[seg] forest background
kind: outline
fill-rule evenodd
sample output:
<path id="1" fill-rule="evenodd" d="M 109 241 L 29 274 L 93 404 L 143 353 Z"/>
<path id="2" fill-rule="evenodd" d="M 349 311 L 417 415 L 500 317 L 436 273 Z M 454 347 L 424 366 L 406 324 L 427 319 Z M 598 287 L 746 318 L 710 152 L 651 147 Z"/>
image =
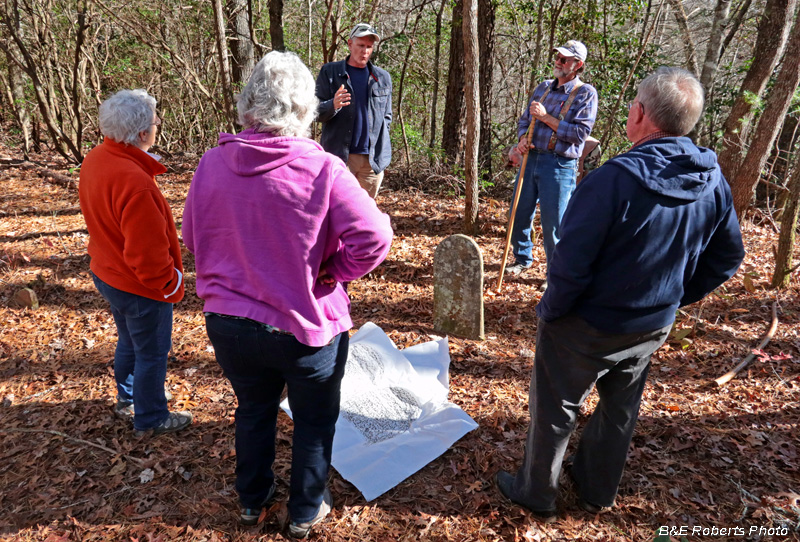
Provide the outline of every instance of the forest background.
<path id="1" fill-rule="evenodd" d="M 235 96 L 262 55 L 272 49 L 296 51 L 315 75 L 323 63 L 346 56 L 346 35 L 355 22 L 371 21 L 383 35 L 373 60 L 391 73 L 394 83 L 393 164 L 390 168 L 407 176 L 463 186 L 466 195 L 465 230 L 474 234 L 478 225 L 478 192 L 509 179 L 502 167 L 502 149 L 516 140 L 516 122 L 534 84 L 552 74 L 552 48 L 570 39 L 581 39 L 590 49 L 584 79 L 596 86 L 601 101 L 593 135 L 601 141 L 605 159 L 625 149 L 625 104 L 633 99 L 637 82 L 660 65 L 682 65 L 697 74 L 707 91 L 705 114 L 692 137 L 719 152 L 722 169 L 731 184 L 740 218 L 759 183 L 768 206 L 780 214 L 789 206 L 779 250 L 774 285 L 786 284 L 791 268 L 791 250 L 800 181 L 789 183 L 797 139 L 800 26 L 794 28 L 797 0 L 439 0 L 223 0 L 146 2 L 142 0 L 4 0 L 0 7 L 0 121 L 11 121 L 10 135 L 26 155 L 45 144 L 76 165 L 101 136 L 97 124 L 97 108 L 103 99 L 121 88 L 145 88 L 157 97 L 163 122 L 158 150 L 168 155 L 182 153 L 200 154 L 215 143 L 219 131 L 236 131 Z"/>
<path id="2" fill-rule="evenodd" d="M 89 281 L 85 231 L 75 189 L 81 159 L 100 139 L 96 110 L 102 100 L 121 88 L 145 88 L 157 98 L 163 122 L 157 148 L 170 171 L 159 180 L 178 222 L 198 156 L 216 143 L 218 131 L 235 131 L 233 99 L 258 57 L 273 48 L 297 52 L 315 75 L 322 63 L 346 56 L 345 36 L 356 22 L 371 21 L 384 36 L 373 60 L 393 75 L 393 161 L 377 203 L 391 216 L 396 238 L 389 258 L 377 271 L 352 285 L 354 322 L 376 321 L 401 348 L 427 340 L 432 333 L 432 253 L 444 237 L 463 229 L 475 233 L 485 257 L 487 285 L 497 277 L 514 171 L 503 168 L 502 150 L 516 140 L 516 123 L 532 84 L 552 74 L 552 47 L 572 38 L 584 41 L 590 50 L 584 79 L 597 87 L 601 103 L 593 135 L 603 142 L 604 160 L 626 149 L 625 118 L 638 82 L 659 65 L 681 65 L 697 74 L 707 90 L 706 110 L 693 138 L 719 152 L 721 166 L 732 187 L 749 255 L 739 274 L 705 302 L 680 313 L 668 344 L 656 355 L 617 510 L 595 519 L 574 512 L 574 496 L 566 490 L 565 517 L 552 527 L 540 526 L 521 509 L 500 501 L 490 482 L 495 471 L 519 463 L 527 424 L 526 402 L 536 323 L 532 311 L 544 277 L 543 252 L 530 276 L 508 281 L 502 292 L 485 289 L 487 341 L 451 338 L 451 397 L 481 425 L 428 467 L 376 502 L 366 504 L 355 489 L 334 474 L 332 484 L 340 503 L 322 536 L 331 540 L 638 540 L 655 538 L 658 526 L 762 526 L 789 530 L 780 540 L 800 537 L 800 503 L 797 431 L 800 423 L 800 352 L 797 269 L 792 259 L 800 185 L 798 141 L 800 30 L 797 0 L 575 0 L 287 1 L 1 0 L 0 5 L 0 326 L 0 537 L 16 540 L 216 540 L 279 539 L 286 508 L 274 509 L 254 531 L 236 528 L 231 424 L 235 401 L 210 352 L 202 330 L 201 301 L 193 293 L 191 256 L 186 252 L 188 295 L 177 309 L 169 382 L 179 408 L 191 408 L 198 416 L 187 437 L 138 442 L 110 413 L 113 323 Z M 768 346 L 758 350 L 756 362 L 723 389 L 708 384 L 756 346 L 770 322 L 773 303 L 781 322 Z M 25 286 L 38 293 L 40 309 L 15 306 L 17 292 Z M 289 452 L 282 444 L 276 470 L 285 481 Z M 289 442 L 292 425 L 281 419 L 279 441 Z M 481 202 L 472 220 L 466 200 Z"/>

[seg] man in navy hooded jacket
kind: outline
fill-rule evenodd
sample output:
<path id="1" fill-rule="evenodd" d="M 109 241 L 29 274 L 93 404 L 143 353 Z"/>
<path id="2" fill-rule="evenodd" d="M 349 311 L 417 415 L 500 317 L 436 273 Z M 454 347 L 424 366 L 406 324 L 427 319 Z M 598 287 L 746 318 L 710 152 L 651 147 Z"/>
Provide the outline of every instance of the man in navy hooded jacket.
<path id="1" fill-rule="evenodd" d="M 662 67 L 642 82 L 628 115 L 627 136 L 634 144 L 630 150 L 608 161 L 578 185 L 561 222 L 561 233 L 548 274 L 548 287 L 536 309 L 538 316 L 537 344 L 529 400 L 531 418 L 523 464 L 515 475 L 500 470 L 497 476 L 498 489 L 510 500 L 525 507 L 544 521 L 556 520 L 555 503 L 563 457 L 580 407 L 595 385 L 600 398 L 597 407 L 583 430 L 570 472 L 579 493 L 579 506 L 594 514 L 614 504 L 635 425 L 652 354 L 664 343 L 679 307 L 701 299 L 736 273 L 745 253 L 729 187 L 721 174 L 714 151 L 697 147 L 685 135 L 693 128 L 703 109 L 703 89 L 695 77 L 684 69 Z"/>

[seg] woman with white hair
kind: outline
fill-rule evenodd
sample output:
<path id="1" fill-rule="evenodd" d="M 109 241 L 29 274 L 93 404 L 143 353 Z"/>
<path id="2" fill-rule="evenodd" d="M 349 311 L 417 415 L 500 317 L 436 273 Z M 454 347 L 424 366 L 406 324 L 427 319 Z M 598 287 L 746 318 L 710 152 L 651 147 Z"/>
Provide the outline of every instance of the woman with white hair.
<path id="1" fill-rule="evenodd" d="M 171 347 L 173 304 L 181 300 L 184 294 L 181 251 L 171 210 L 155 181 L 155 176 L 165 172 L 166 168 L 147 152 L 155 141 L 160 120 L 156 114 L 156 100 L 143 89 L 120 91 L 102 103 L 99 109 L 99 122 L 104 141 L 88 153 L 81 166 L 79 189 L 80 203 L 90 237 L 88 249 L 93 280 L 98 290 L 110 304 L 118 333 L 114 360 L 117 400 L 114 410 L 120 417 L 133 419 L 134 428 L 140 435 L 150 431 L 156 434 L 181 430 L 192 423 L 190 412 L 169 412 L 164 387 L 168 354 Z"/>
<path id="2" fill-rule="evenodd" d="M 339 412 L 340 385 L 348 352 L 348 331 L 352 326 L 345 284 L 366 274 L 382 262 L 388 252 L 392 236 L 390 222 L 340 159 L 325 152 L 319 144 L 306 137 L 317 110 L 313 76 L 295 53 L 270 52 L 258 64 L 238 99 L 239 121 L 246 129 L 235 135 L 221 133 L 218 146 L 205 153 L 195 173 L 183 212 L 183 240 L 195 257 L 198 295 L 205 300 L 206 328 L 218 361 L 239 399 L 236 414 L 236 487 L 242 507 L 241 524 L 256 525 L 262 509 L 275 495 L 274 459 L 277 415 L 282 392 L 286 385 L 294 424 L 291 479 L 289 491 L 290 536 L 303 538 L 330 512 L 332 501 L 326 485 L 335 425 Z"/>

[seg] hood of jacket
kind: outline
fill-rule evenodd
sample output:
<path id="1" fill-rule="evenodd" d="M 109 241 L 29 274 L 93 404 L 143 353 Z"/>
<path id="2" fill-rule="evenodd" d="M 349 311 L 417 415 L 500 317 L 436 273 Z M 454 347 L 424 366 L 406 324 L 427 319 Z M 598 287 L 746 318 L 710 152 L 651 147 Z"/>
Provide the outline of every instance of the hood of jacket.
<path id="1" fill-rule="evenodd" d="M 220 151 L 226 166 L 234 173 L 241 176 L 251 176 L 260 175 L 283 166 L 307 154 L 324 150 L 318 143 L 308 138 L 293 136 L 278 136 L 263 132 L 257 132 L 251 128 L 236 134 L 221 133 L 218 141 Z"/>
<path id="2" fill-rule="evenodd" d="M 696 146 L 688 137 L 668 137 L 646 142 L 612 159 L 608 162 L 627 171 L 646 189 L 657 194 L 685 201 L 694 201 L 713 190 L 722 179 L 716 155 L 712 150 Z"/>

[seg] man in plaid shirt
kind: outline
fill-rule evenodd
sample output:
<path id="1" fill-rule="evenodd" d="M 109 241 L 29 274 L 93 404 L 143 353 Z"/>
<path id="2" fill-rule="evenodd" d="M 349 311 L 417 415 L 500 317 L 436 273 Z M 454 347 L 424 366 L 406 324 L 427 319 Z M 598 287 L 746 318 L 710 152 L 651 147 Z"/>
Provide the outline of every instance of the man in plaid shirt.
<path id="1" fill-rule="evenodd" d="M 523 155 L 530 152 L 525 170 L 522 189 L 515 216 L 511 239 L 515 261 L 507 270 L 508 274 L 519 275 L 533 264 L 531 232 L 537 201 L 540 207 L 543 243 L 548 264 L 548 269 L 554 248 L 559 238 L 559 224 L 575 186 L 578 163 L 586 140 L 590 134 L 596 119 L 598 96 L 594 87 L 581 81 L 579 75 L 584 69 L 587 52 L 585 45 L 579 41 L 571 40 L 555 50 L 554 78 L 540 83 L 534 91 L 528 106 L 520 118 L 518 124 L 519 150 Z M 534 125 L 530 146 L 528 142 L 527 133 L 532 121 Z"/>

